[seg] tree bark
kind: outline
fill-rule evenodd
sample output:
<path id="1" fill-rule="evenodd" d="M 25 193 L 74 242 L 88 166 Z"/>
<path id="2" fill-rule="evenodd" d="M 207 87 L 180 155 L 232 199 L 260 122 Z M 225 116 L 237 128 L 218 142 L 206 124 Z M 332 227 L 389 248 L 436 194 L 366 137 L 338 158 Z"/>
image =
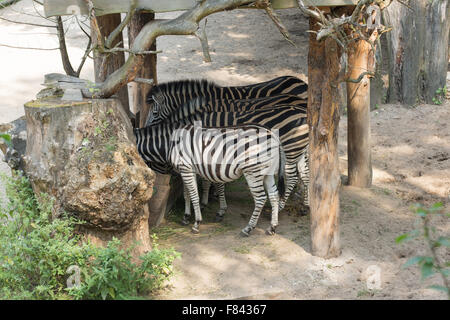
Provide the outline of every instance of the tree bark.
<path id="1" fill-rule="evenodd" d="M 124 52 L 118 52 L 105 56 L 94 49 L 94 60 L 95 82 L 102 82 L 106 80 L 109 75 L 123 66 L 125 62 L 125 57 Z M 102 36 L 107 37 L 121 22 L 121 14 L 111 14 L 109 15 L 99 16 L 97 19 Z M 126 84 L 117 91 L 117 95 L 123 107 L 127 112 L 128 116 L 130 116 L 130 112 L 128 92 L 128 88 Z M 123 48 L 123 37 L 120 33 L 113 42 L 113 46 L 115 46 L 120 42 L 122 43 L 117 46 Z M 92 39 L 96 39 L 94 28 L 91 28 Z"/>
<path id="2" fill-rule="evenodd" d="M 389 68 L 389 80 L 388 101 L 393 103 L 398 102 L 408 104 L 415 104 L 423 101 L 431 103 L 436 94 L 436 90 L 445 86 L 448 60 L 448 45 L 450 22 L 449 13 L 449 0 L 417 0 L 410 2 L 410 9 L 397 1 L 393 3 L 383 11 L 384 24 L 393 28 L 387 33 Z"/>
<path id="3" fill-rule="evenodd" d="M 56 219 L 64 212 L 86 222 L 80 229 L 83 234 L 95 244 L 103 245 L 114 236 L 122 240 L 123 246 L 130 247 L 136 239 L 141 244 L 135 248 L 136 256 L 151 249 L 148 227 L 148 213 L 144 206 L 152 195 L 152 186 L 154 175 L 141 158 L 137 150 L 131 124 L 118 99 L 109 99 L 74 101 L 63 101 L 58 98 L 45 98 L 25 104 L 25 109 L 27 132 L 27 140 L 25 160 L 25 171 L 30 180 L 35 193 L 40 200 L 40 194 L 45 193 L 54 198 L 53 215 Z"/>
<path id="4" fill-rule="evenodd" d="M 135 82 L 131 84 L 131 92 L 133 103 L 131 109 L 136 115 L 136 121 L 137 127 L 143 127 L 149 112 L 149 107 L 145 100 L 148 93 L 152 86 L 151 84 L 137 83 Z M 129 47 L 131 48 L 135 39 L 141 30 L 143 26 L 154 19 L 155 15 L 154 13 L 148 13 L 138 12 L 133 17 L 128 26 Z M 137 78 L 153 79 L 155 84 L 157 84 L 157 54 L 149 54 L 144 56 L 142 65 L 136 75 Z M 155 40 L 148 50 L 152 51 L 156 51 L 156 38 Z"/>
<path id="5" fill-rule="evenodd" d="M 370 141 L 370 80 L 366 74 L 359 83 L 347 82 L 347 99 L 348 121 L 348 184 L 353 186 L 362 187 L 370 187 L 372 182 L 372 171 Z M 360 40 L 351 43 L 348 49 L 348 76 L 352 79 L 358 79 L 362 73 L 373 69 L 373 63 L 374 59 L 371 47 L 366 41 Z"/>
<path id="6" fill-rule="evenodd" d="M 309 145 L 310 184 L 309 188 L 310 198 L 311 228 L 311 250 L 313 255 L 328 258 L 335 257 L 340 254 L 339 227 L 338 221 L 339 213 L 339 197 L 340 175 L 339 171 L 337 147 L 339 116 L 339 85 L 340 51 L 335 41 L 331 38 L 318 42 L 315 33 L 310 33 L 308 61 L 308 78 L 309 82 L 308 103 Z M 317 20 L 310 18 L 310 30 L 318 31 Z"/>

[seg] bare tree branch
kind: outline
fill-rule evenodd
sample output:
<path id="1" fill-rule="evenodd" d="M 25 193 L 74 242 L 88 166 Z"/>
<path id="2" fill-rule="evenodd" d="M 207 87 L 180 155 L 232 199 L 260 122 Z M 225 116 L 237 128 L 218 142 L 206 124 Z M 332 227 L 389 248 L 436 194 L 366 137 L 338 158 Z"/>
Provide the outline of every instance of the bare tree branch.
<path id="1" fill-rule="evenodd" d="M 193 34 L 200 40 L 201 44 L 203 53 L 203 57 L 204 57 L 203 61 L 208 63 L 212 61 L 211 58 L 209 50 L 209 46 L 207 38 L 206 29 L 207 20 L 205 17 L 205 22 L 203 26 L 199 25 L 199 29 Z"/>
<path id="2" fill-rule="evenodd" d="M 76 76 L 79 77 L 81 73 L 81 71 L 87 58 L 88 56 L 89 58 L 89 54 L 92 50 L 92 46 L 91 48 L 92 42 L 92 40 L 90 36 L 88 42 L 88 43 L 84 54 L 82 58 L 78 68 L 77 69 Z"/>
<path id="3" fill-rule="evenodd" d="M 105 47 L 110 48 L 111 48 L 114 41 L 117 37 L 123 30 L 125 27 L 130 21 L 133 15 L 135 14 L 137 6 L 137 0 L 132 0 L 130 6 L 130 8 L 125 17 L 117 27 L 110 34 L 107 39 L 105 43 Z"/>
<path id="4" fill-rule="evenodd" d="M 147 51 L 158 36 L 167 35 L 190 35 L 196 32 L 198 28 L 198 23 L 207 16 L 216 12 L 227 10 L 231 10 L 240 6 L 249 4 L 255 1 L 249 0 L 204 0 L 199 2 L 191 9 L 186 11 L 175 19 L 160 21 L 162 20 L 153 20 L 145 25 L 136 37 L 130 50 L 134 52 L 142 52 Z M 142 62 L 142 55 L 134 54 L 136 55 L 130 55 L 124 65 L 113 73 L 109 75 L 103 83 L 97 87 L 101 90 L 95 95 L 100 98 L 105 98 L 111 96 L 116 92 L 124 85 L 134 79 Z"/>
<path id="5" fill-rule="evenodd" d="M 45 50 L 49 51 L 54 50 L 58 50 L 61 48 L 42 48 L 28 47 L 12 46 L 13 45 L 0 44 L 0 46 L 5 47 L 17 49 L 22 49 L 39 50 Z"/>
<path id="6" fill-rule="evenodd" d="M 41 27 L 58 28 L 54 25 L 45 25 L 32 23 L 28 22 L 16 21 L 12 20 L 2 17 L 0 17 L 0 20 L 3 20 L 9 22 L 18 24 L 29 25 L 34 26 Z"/>
<path id="7" fill-rule="evenodd" d="M 57 19 L 57 26 L 59 45 L 60 52 L 62 60 L 63 67 L 67 75 L 73 76 L 77 76 L 77 74 L 73 68 L 70 62 L 67 49 L 65 40 L 64 27 L 62 20 L 60 16 L 58 16 Z"/>

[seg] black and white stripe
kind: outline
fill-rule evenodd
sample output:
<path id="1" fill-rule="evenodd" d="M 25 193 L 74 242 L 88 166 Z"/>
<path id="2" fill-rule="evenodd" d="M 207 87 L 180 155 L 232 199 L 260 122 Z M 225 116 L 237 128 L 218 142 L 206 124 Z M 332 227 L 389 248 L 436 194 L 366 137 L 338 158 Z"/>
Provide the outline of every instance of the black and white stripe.
<path id="1" fill-rule="evenodd" d="M 306 186 L 305 190 L 304 203 L 307 207 L 309 203 L 307 188 L 309 181 L 308 176 L 309 176 L 307 162 L 303 161 L 300 166 L 299 162 L 306 158 L 308 139 L 308 126 L 306 120 L 306 113 L 305 109 L 301 107 L 285 106 L 280 106 L 268 108 L 264 107 L 258 110 L 234 112 L 222 111 L 216 111 L 218 110 L 226 110 L 228 106 L 224 105 L 221 109 L 219 105 L 215 107 L 216 112 L 211 112 L 205 113 L 204 106 L 209 103 L 202 97 L 197 97 L 186 104 L 170 115 L 164 122 L 182 125 L 183 124 L 192 124 L 196 121 L 201 121 L 203 127 L 223 127 L 252 124 L 261 125 L 279 133 L 281 142 L 286 156 L 286 176 L 287 184 L 285 196 L 280 201 L 280 210 L 283 209 L 287 200 L 298 181 L 299 176 Z M 203 184 L 202 204 L 208 204 L 208 197 L 209 183 Z M 219 193 L 220 200 L 224 197 Z"/>
<path id="2" fill-rule="evenodd" d="M 244 86 L 222 87 L 206 80 L 185 80 L 163 83 L 153 87 L 147 95 L 147 103 L 150 104 L 150 112 L 146 122 L 147 126 L 156 120 L 165 118 L 179 107 L 191 100 L 197 97 L 204 97 L 206 101 L 223 100 L 242 100 L 260 98 L 281 95 L 290 95 L 295 96 L 299 99 L 307 100 L 307 84 L 298 78 L 291 76 L 283 76 L 265 82 Z"/>
<path id="3" fill-rule="evenodd" d="M 182 177 L 185 189 L 185 198 L 187 203 L 191 201 L 194 208 L 195 216 L 194 232 L 198 232 L 199 223 L 202 221 L 196 177 L 198 175 L 209 181 L 221 184 L 235 180 L 244 175 L 255 202 L 255 208 L 248 224 L 241 232 L 246 235 L 255 227 L 268 195 L 272 208 L 272 221 L 268 233 L 273 234 L 278 223 L 279 198 L 280 196 L 276 185 L 274 175 L 278 174 L 279 184 L 283 185 L 285 156 L 278 136 L 268 129 L 261 126 L 252 125 L 240 126 L 232 126 L 225 128 L 206 128 L 195 125 L 186 125 L 177 128 L 174 124 L 164 123 L 139 129 L 135 129 L 138 151 L 147 163 L 156 163 L 158 168 L 169 168 L 179 173 Z M 185 213 L 184 222 L 188 223 L 190 211 Z"/>

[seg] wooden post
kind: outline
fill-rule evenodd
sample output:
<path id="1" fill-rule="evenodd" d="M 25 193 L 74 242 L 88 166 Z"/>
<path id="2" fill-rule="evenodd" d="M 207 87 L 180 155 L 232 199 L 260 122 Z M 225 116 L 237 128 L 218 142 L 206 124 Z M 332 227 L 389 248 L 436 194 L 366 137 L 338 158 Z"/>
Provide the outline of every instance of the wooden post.
<path id="1" fill-rule="evenodd" d="M 353 186 L 362 187 L 370 187 L 372 182 L 372 172 L 370 142 L 370 79 L 365 75 L 359 83 L 347 82 L 347 101 L 348 123 L 348 184 Z M 373 69 L 373 53 L 369 44 L 366 41 L 360 40 L 350 44 L 348 50 L 348 75 L 350 79 L 358 79 L 362 73 Z"/>
<path id="2" fill-rule="evenodd" d="M 109 75 L 121 67 L 122 67 L 125 62 L 125 56 L 123 52 L 118 52 L 110 55 L 104 59 L 94 50 L 94 59 L 95 81 L 98 82 L 104 82 L 108 75 Z M 111 14 L 97 17 L 97 19 L 102 36 L 106 37 L 121 23 L 121 15 L 120 14 Z M 116 93 L 124 109 L 130 117 L 130 112 L 128 96 L 128 87 L 125 85 Z M 121 42 L 119 47 L 123 47 L 123 38 L 122 34 L 119 34 L 113 43 L 114 46 Z M 93 31 L 91 31 L 93 39 L 97 39 Z"/>
<path id="3" fill-rule="evenodd" d="M 136 114 L 136 127 L 143 127 L 149 111 L 149 107 L 145 101 L 147 94 L 151 88 L 151 85 L 142 83 L 133 82 L 131 85 L 131 94 L 133 98 L 133 106 L 131 106 L 132 111 Z M 149 13 L 137 12 L 131 20 L 128 26 L 129 47 L 131 47 L 134 40 L 144 25 L 153 20 L 155 16 L 154 13 Z M 157 55 L 146 55 L 142 66 L 135 77 L 149 79 L 153 79 L 155 84 L 157 83 Z M 156 42 L 154 42 L 149 50 L 156 51 Z"/>
<path id="4" fill-rule="evenodd" d="M 339 194 L 340 178 L 337 147 L 339 118 L 339 89 L 340 51 L 335 41 L 331 37 L 318 43 L 315 33 L 310 33 L 308 61 L 308 77 L 309 81 L 308 102 L 308 110 L 310 165 L 310 201 L 311 223 L 311 254 L 326 258 L 336 257 L 340 254 L 339 227 L 338 221 L 339 213 Z M 310 30 L 318 31 L 317 19 L 310 18 Z"/>

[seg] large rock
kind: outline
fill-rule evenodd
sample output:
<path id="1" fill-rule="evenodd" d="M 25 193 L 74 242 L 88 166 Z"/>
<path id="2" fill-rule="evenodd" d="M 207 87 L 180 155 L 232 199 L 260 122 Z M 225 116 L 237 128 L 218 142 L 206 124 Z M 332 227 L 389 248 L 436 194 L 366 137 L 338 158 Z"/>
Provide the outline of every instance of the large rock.
<path id="1" fill-rule="evenodd" d="M 79 101 L 64 101 L 55 97 L 47 97 L 24 104 L 27 124 L 27 145 L 25 158 L 25 170 L 36 194 L 47 193 L 55 198 L 53 214 L 55 218 L 65 212 L 87 222 L 81 229 L 93 242 L 101 244 L 115 236 L 130 246 L 135 239 L 140 242 L 139 253 L 150 249 L 150 241 L 148 231 L 148 212 L 146 205 L 152 194 L 154 174 L 146 165 L 137 152 L 132 126 L 118 99 L 95 99 Z"/>
<path id="2" fill-rule="evenodd" d="M 5 161 L 11 169 L 16 170 L 24 170 L 24 162 L 23 158 L 25 154 L 27 133 L 26 132 L 26 120 L 24 116 L 9 123 L 0 124 L 0 132 L 5 133 L 10 135 L 11 139 L 10 143 L 8 143 L 4 140 L 0 142 L 0 149 L 4 154 L 3 161 Z"/>

